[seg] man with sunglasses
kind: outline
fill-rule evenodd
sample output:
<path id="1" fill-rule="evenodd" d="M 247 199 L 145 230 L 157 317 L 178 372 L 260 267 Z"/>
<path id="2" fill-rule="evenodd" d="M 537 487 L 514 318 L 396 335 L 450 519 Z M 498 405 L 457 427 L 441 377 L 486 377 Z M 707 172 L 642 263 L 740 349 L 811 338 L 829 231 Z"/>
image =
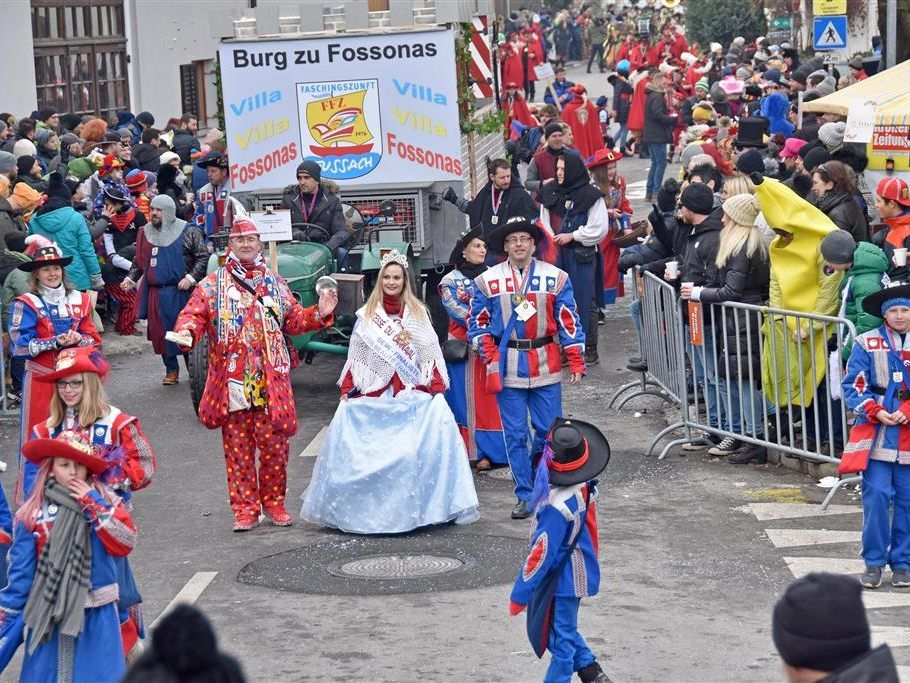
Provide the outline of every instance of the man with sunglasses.
<path id="1" fill-rule="evenodd" d="M 585 371 L 584 357 L 585 335 L 577 312 L 573 289 L 567 273 L 553 265 L 535 258 L 536 245 L 544 239 L 543 230 L 526 218 L 517 215 L 490 233 L 490 246 L 496 253 L 507 255 L 507 260 L 490 268 L 475 279 L 475 293 L 468 322 L 468 337 L 487 363 L 486 392 L 497 394 L 506 442 L 506 449 L 518 500 L 511 513 L 512 519 L 525 519 L 531 515 L 533 494 L 532 457 L 540 454 L 548 432 L 557 416 L 562 414 L 562 350 L 568 362 L 570 384 L 578 383 Z M 530 451 L 528 414 L 535 433 Z"/>

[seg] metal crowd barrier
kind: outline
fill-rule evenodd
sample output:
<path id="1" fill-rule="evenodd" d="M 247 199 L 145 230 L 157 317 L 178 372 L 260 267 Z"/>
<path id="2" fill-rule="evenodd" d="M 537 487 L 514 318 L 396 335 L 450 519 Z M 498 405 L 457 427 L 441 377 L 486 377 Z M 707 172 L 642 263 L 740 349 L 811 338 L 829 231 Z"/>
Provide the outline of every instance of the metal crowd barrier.
<path id="1" fill-rule="evenodd" d="M 657 434 L 646 454 L 652 455 L 660 442 L 667 436 L 684 429 L 685 436 L 674 438 L 663 447 L 658 459 L 664 459 L 672 448 L 685 443 L 708 442 L 704 437 L 693 437 L 693 430 L 772 449 L 807 461 L 837 463 L 849 432 L 848 415 L 839 394 L 844 364 L 840 351 L 855 338 L 855 327 L 847 319 L 740 303 L 704 304 L 680 300 L 673 287 L 648 272 L 644 274 L 640 294 L 642 317 L 641 349 L 649 369 L 640 386 L 657 386 L 680 406 L 680 419 Z M 841 486 L 861 480 L 860 476 L 840 479 L 822 504 L 825 509 Z M 624 398 L 617 409 L 636 396 L 655 392 L 640 390 Z M 696 390 L 687 389 L 687 359 Z M 619 388 L 609 405 L 613 404 L 632 383 Z"/>
<path id="2" fill-rule="evenodd" d="M 639 306 L 642 325 L 639 340 L 640 357 L 647 363 L 648 372 L 642 372 L 639 379 L 620 386 L 614 393 L 608 405 L 620 410 L 632 399 L 646 395 L 654 396 L 674 405 L 679 405 L 683 402 L 686 385 L 685 359 L 682 348 L 681 310 L 681 303 L 673 287 L 662 280 L 646 273 L 644 277 L 636 271 L 633 288 L 633 306 Z"/>

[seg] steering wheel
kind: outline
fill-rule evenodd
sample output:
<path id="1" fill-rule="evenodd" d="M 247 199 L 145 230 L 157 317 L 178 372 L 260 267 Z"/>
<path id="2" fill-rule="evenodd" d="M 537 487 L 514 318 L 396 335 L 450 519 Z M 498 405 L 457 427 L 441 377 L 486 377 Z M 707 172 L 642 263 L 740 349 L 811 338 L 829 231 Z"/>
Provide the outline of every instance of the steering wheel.
<path id="1" fill-rule="evenodd" d="M 306 241 L 312 242 L 327 243 L 331 238 L 331 234 L 328 229 L 320 225 L 309 223 L 299 223 L 294 225 L 294 227 L 302 231 Z"/>

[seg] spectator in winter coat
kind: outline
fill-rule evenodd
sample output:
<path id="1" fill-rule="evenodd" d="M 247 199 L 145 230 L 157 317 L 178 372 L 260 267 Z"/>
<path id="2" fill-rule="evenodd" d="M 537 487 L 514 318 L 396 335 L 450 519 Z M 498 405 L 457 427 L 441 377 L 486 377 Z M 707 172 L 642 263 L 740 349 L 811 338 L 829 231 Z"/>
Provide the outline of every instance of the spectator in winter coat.
<path id="1" fill-rule="evenodd" d="M 566 79 L 566 71 L 563 67 L 555 70 L 555 79 L 552 84 L 552 89 L 555 93 L 560 105 L 563 106 L 573 98 L 573 94 L 570 89 L 576 84 Z M 550 88 L 548 88 L 544 97 L 544 101 L 549 104 L 555 104 Z"/>
<path id="2" fill-rule="evenodd" d="M 56 243 L 63 255 L 73 257 L 72 262 L 65 266 L 65 276 L 72 284 L 74 289 L 84 292 L 91 288 L 98 288 L 102 286 L 100 265 L 93 245 L 85 218 L 72 207 L 72 196 L 60 173 L 51 175 L 46 200 L 29 223 L 29 230 L 31 234 L 41 235 Z"/>
<path id="3" fill-rule="evenodd" d="M 651 162 L 648 176 L 645 201 L 651 202 L 661 186 L 667 163 L 669 145 L 673 142 L 673 131 L 677 121 L 677 115 L 669 111 L 668 98 L 665 90 L 666 78 L 664 74 L 655 70 L 651 76 L 651 81 L 647 87 L 647 97 L 645 102 L 644 125 L 641 144 L 647 145 Z"/>
<path id="4" fill-rule="evenodd" d="M 556 64 L 563 66 L 569 58 L 572 40 L 572 34 L 565 21 L 560 21 L 551 33 L 550 38 L 555 48 L 556 56 Z M 558 79 L 559 72 L 557 70 L 556 74 Z M 551 103 L 553 100 L 546 100 Z"/>
<path id="5" fill-rule="evenodd" d="M 0 238 L 11 232 L 26 233 L 26 227 L 23 216 L 33 210 L 39 197 L 38 193 L 23 183 L 16 183 L 9 197 L 5 199 L 0 196 Z"/>
<path id="6" fill-rule="evenodd" d="M 56 133 L 50 129 L 41 129 L 36 132 L 36 158 L 41 166 L 43 173 L 47 173 L 53 161 L 59 154 L 60 141 Z"/>
<path id="7" fill-rule="evenodd" d="M 827 235 L 821 242 L 820 250 L 829 269 L 844 272 L 844 279 L 841 285 L 841 299 L 843 303 L 842 316 L 854 324 L 857 336 L 881 326 L 883 318 L 871 314 L 864 310 L 862 304 L 866 297 L 882 289 L 882 280 L 888 269 L 889 263 L 884 253 L 879 247 L 867 242 L 856 243 L 851 235 L 843 230 L 837 230 Z M 853 340 L 845 340 L 843 351 L 844 360 L 849 358 Z"/>
<path id="8" fill-rule="evenodd" d="M 787 118 L 788 111 L 790 105 L 789 100 L 780 90 L 776 85 L 772 83 L 768 93 L 761 101 L 760 107 L 761 115 L 770 121 L 770 134 L 781 133 L 786 136 L 792 135 L 795 131 L 795 127 Z"/>
<path id="9" fill-rule="evenodd" d="M 16 177 L 18 172 L 17 167 L 17 161 L 14 155 L 8 152 L 0 151 L 0 198 L 5 198 L 9 196 L 12 184 Z"/>
<path id="10" fill-rule="evenodd" d="M 694 287 L 709 288 L 719 288 L 724 284 L 717 258 L 720 245 L 720 237 L 723 226 L 723 211 L 714 208 L 714 194 L 705 184 L 695 183 L 688 186 L 680 195 L 679 228 L 685 239 L 685 245 L 679 263 L 679 276 L 674 279 L 669 271 L 665 271 L 664 278 L 676 285 L 681 282 L 691 283 Z M 717 397 L 720 387 L 716 370 L 717 349 L 714 342 L 716 333 L 710 315 L 704 317 L 704 346 L 691 354 L 695 377 L 705 393 L 709 425 L 715 428 L 722 427 Z"/>
<path id="11" fill-rule="evenodd" d="M 141 135 L 141 140 L 140 144 L 136 145 L 133 150 L 133 159 L 137 164 L 139 169 L 145 171 L 157 172 L 160 162 L 160 153 L 159 149 L 160 139 L 160 131 L 153 128 L 146 128 Z"/>
<path id="12" fill-rule="evenodd" d="M 11 304 L 15 298 L 27 292 L 30 286 L 30 274 L 18 268 L 22 263 L 30 261 L 31 257 L 24 253 L 26 246 L 24 233 L 10 232 L 4 236 L 5 248 L 0 255 L 0 324 L 0 328 L 4 332 L 8 332 L 9 328 Z M 26 358 L 10 357 L 9 364 L 10 383 L 7 392 L 7 400 L 20 400 L 25 372 Z"/>
<path id="13" fill-rule="evenodd" d="M 842 683 L 868 681 L 879 683 L 898 683 L 899 679 L 892 653 L 887 644 L 872 648 L 870 630 L 863 602 L 861 583 L 851 576 L 819 573 L 811 573 L 791 584 L 774 607 L 772 626 L 773 640 L 783 662 L 786 680 L 792 683 L 814 681 L 826 683 Z"/>
<path id="14" fill-rule="evenodd" d="M 180 121 L 180 127 L 175 133 L 172 140 L 172 151 L 178 155 L 182 165 L 190 165 L 192 162 L 192 155 L 200 150 L 201 144 L 196 136 L 198 132 L 198 120 L 193 114 L 182 114 Z"/>
<path id="15" fill-rule="evenodd" d="M 194 209 L 194 205 L 186 199 L 186 191 L 179 181 L 179 177 L 183 175 L 174 164 L 168 163 L 163 163 L 158 167 L 157 174 L 157 188 L 159 194 L 165 194 L 171 197 L 174 201 L 177 207 L 177 217 L 183 220 L 187 220 L 193 215 Z"/>
<path id="16" fill-rule="evenodd" d="M 35 190 L 39 193 L 43 193 L 46 189 L 46 184 L 42 177 L 43 171 L 40 163 L 35 156 L 29 155 L 22 155 L 17 160 L 17 178 L 20 183 L 24 183 Z"/>
<path id="17" fill-rule="evenodd" d="M 875 241 L 882 247 L 888 261 L 888 276 L 893 281 L 910 282 L 910 265 L 897 265 L 894 256 L 894 249 L 910 247 L 910 187 L 904 179 L 896 177 L 888 177 L 879 181 L 876 190 L 876 208 L 888 229 L 877 232 Z"/>
<path id="18" fill-rule="evenodd" d="M 704 101 L 708 94 L 708 79 L 703 77 L 696 84 L 694 88 L 694 94 L 683 102 L 680 111 L 683 124 L 688 127 L 696 123 L 693 119 L 693 110 L 695 106 Z"/>
<path id="19" fill-rule="evenodd" d="M 715 264 L 719 269 L 719 287 L 682 286 L 680 294 L 682 298 L 710 304 L 730 301 L 759 305 L 766 301 L 770 277 L 767 245 L 761 229 L 756 223 L 760 208 L 754 196 L 748 193 L 731 196 L 723 204 L 723 227 L 720 234 Z M 717 309 L 705 311 L 705 319 L 714 323 L 705 327 L 706 332 L 718 346 L 718 356 L 731 360 L 719 366 L 717 383 L 722 400 L 717 409 L 724 415 L 723 427 L 735 433 L 757 436 L 763 427 L 764 402 L 757 389 L 761 370 L 759 359 L 761 317 L 750 311 L 738 309 L 727 311 L 728 315 L 722 317 Z M 736 439 L 727 437 L 707 452 L 711 455 L 732 456 L 729 461 L 735 464 L 767 461 L 765 448 L 748 448 L 743 451 L 744 444 Z"/>
<path id="20" fill-rule="evenodd" d="M 857 192 L 849 170 L 843 163 L 836 161 L 829 161 L 816 167 L 813 172 L 813 190 L 817 198 L 814 203 L 824 213 L 841 229 L 851 234 L 856 242 L 869 241 L 869 227 L 864 213 L 856 199 Z"/>
<path id="21" fill-rule="evenodd" d="M 620 128 L 614 145 L 621 151 L 625 148 L 629 130 L 628 125 L 628 120 L 634 88 L 628 79 L 629 70 L 630 66 L 628 60 L 621 60 L 616 67 L 617 73 L 607 78 L 613 87 L 613 113 L 612 118 L 619 124 Z"/>
<path id="22" fill-rule="evenodd" d="M 648 217 L 651 233 L 644 244 L 648 246 L 636 252 L 635 247 L 625 250 L 620 258 L 619 265 L 620 270 L 637 265 L 641 265 L 641 270 L 649 272 L 658 277 L 663 276 L 667 261 L 676 260 L 683 253 L 685 246 L 685 231 L 679 227 L 676 216 L 677 206 L 677 196 L 680 190 L 680 185 L 675 179 L 671 178 L 665 181 L 657 194 L 657 201 Z M 641 300 L 637 297 L 630 305 L 630 313 L 640 337 L 642 324 Z M 626 368 L 636 372 L 646 372 L 648 368 L 646 361 L 641 358 L 631 357 Z M 625 255 L 630 252 L 640 257 L 632 261 L 633 256 L 624 261 Z"/>

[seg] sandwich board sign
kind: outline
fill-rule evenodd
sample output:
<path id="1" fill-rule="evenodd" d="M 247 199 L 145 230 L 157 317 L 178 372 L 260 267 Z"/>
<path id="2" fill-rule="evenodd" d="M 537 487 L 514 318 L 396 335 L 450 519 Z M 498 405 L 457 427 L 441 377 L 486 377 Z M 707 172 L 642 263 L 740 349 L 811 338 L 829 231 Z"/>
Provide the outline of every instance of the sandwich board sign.
<path id="1" fill-rule="evenodd" d="M 813 44 L 816 51 L 825 50 L 834 50 L 846 48 L 847 26 L 847 19 L 846 15 L 837 15 L 835 16 L 823 16 L 814 18 L 813 30 L 814 38 Z"/>

